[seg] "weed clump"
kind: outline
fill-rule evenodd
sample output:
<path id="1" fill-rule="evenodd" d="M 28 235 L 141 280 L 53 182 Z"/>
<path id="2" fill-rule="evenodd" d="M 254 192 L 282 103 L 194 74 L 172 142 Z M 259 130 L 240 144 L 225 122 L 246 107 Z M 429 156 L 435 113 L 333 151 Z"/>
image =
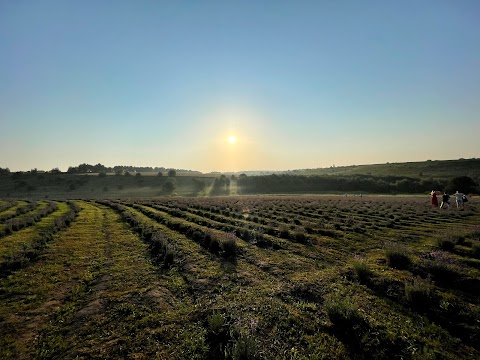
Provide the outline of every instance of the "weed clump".
<path id="1" fill-rule="evenodd" d="M 441 238 L 438 238 L 436 241 L 436 246 L 440 249 L 444 251 L 448 251 L 450 252 L 454 250 L 455 246 L 455 244 L 450 237 L 445 237 Z"/>
<path id="2" fill-rule="evenodd" d="M 226 320 L 224 316 L 222 314 L 216 313 L 208 317 L 207 321 L 208 323 L 208 331 L 213 334 L 217 335 L 221 333 L 225 328 L 226 324 Z"/>
<path id="3" fill-rule="evenodd" d="M 406 299 L 410 302 L 412 306 L 419 308 L 425 308 L 429 306 L 431 301 L 431 296 L 433 289 L 433 284 L 430 278 L 423 279 L 419 276 L 414 277 L 412 282 L 405 283 L 405 293 Z"/>
<path id="4" fill-rule="evenodd" d="M 232 358 L 235 360 L 252 360 L 257 358 L 256 353 L 256 343 L 254 337 L 250 335 L 242 335 L 235 341 L 232 352 Z"/>
<path id="5" fill-rule="evenodd" d="M 221 244 L 222 245 L 223 255 L 226 257 L 235 257 L 237 253 L 237 245 L 235 237 L 235 235 L 231 233 L 227 233 Z"/>
<path id="6" fill-rule="evenodd" d="M 437 250 L 435 251 L 428 252 L 421 255 L 420 266 L 426 273 L 431 274 L 436 281 L 444 283 L 454 282 L 459 277 L 457 262 L 449 253 L 443 251 Z"/>
<path id="7" fill-rule="evenodd" d="M 367 283 L 373 275 L 372 271 L 369 267 L 367 262 L 366 259 L 362 259 L 358 258 L 354 260 L 353 264 L 353 268 L 354 272 L 360 283 Z"/>
<path id="8" fill-rule="evenodd" d="M 167 246 L 165 253 L 164 262 L 164 266 L 165 268 L 169 268 L 173 265 L 175 256 L 175 252 L 173 248 L 169 246 Z"/>
<path id="9" fill-rule="evenodd" d="M 219 253 L 221 249 L 221 245 L 220 240 L 215 236 L 213 236 L 210 238 L 209 249 L 212 253 Z"/>
<path id="10" fill-rule="evenodd" d="M 354 327 L 359 325 L 364 321 L 358 310 L 356 306 L 352 303 L 350 299 L 346 298 L 342 298 L 338 297 L 329 301 L 325 304 L 325 308 L 328 316 L 333 325 L 339 329 L 339 330 L 348 332 L 353 331 Z"/>
<path id="11" fill-rule="evenodd" d="M 308 239 L 306 235 L 305 236 L 305 232 L 301 231 L 296 231 L 293 236 L 295 242 L 302 244 L 306 244 L 308 243 Z"/>
<path id="12" fill-rule="evenodd" d="M 472 247 L 472 253 L 473 257 L 478 258 L 480 259 L 480 244 L 474 244 Z"/>
<path id="13" fill-rule="evenodd" d="M 385 244 L 386 257 L 388 266 L 399 269 L 408 269 L 412 262 L 410 254 L 408 250 L 404 245 L 396 243 L 390 243 Z"/>

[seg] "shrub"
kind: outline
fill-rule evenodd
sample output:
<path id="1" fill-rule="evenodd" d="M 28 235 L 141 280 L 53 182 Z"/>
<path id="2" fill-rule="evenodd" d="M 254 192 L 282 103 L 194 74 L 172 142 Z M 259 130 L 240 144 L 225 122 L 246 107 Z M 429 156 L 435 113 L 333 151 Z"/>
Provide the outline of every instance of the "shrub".
<path id="1" fill-rule="evenodd" d="M 217 335 L 221 333 L 225 328 L 226 322 L 225 317 L 221 314 L 215 313 L 208 317 L 207 322 L 208 320 L 208 329 L 210 333 Z"/>
<path id="2" fill-rule="evenodd" d="M 455 243 L 448 238 L 443 237 L 445 238 L 440 238 L 436 240 L 436 246 L 440 249 L 446 251 L 453 251 L 455 246 Z"/>
<path id="3" fill-rule="evenodd" d="M 237 245 L 235 237 L 236 236 L 230 233 L 227 233 L 226 237 L 222 242 L 222 248 L 224 252 L 224 256 L 227 257 L 232 257 L 236 256 L 237 250 Z"/>
<path id="4" fill-rule="evenodd" d="M 325 307 L 328 316 L 330 320 L 339 330 L 348 331 L 352 331 L 354 327 L 359 325 L 363 320 L 357 308 L 353 304 L 350 299 L 346 298 L 337 297 L 326 302 Z"/>
<path id="5" fill-rule="evenodd" d="M 290 233 L 288 229 L 289 228 L 284 227 L 283 226 L 280 230 L 279 236 L 282 238 L 287 239 L 291 238 L 290 237 Z"/>
<path id="6" fill-rule="evenodd" d="M 167 268 L 171 267 L 173 265 L 174 261 L 175 254 L 174 250 L 171 247 L 167 246 L 165 254 L 164 262 L 164 266 Z"/>
<path id="7" fill-rule="evenodd" d="M 170 194 L 174 191 L 176 187 L 176 183 L 172 180 L 169 180 L 163 184 L 162 188 L 165 193 Z"/>
<path id="8" fill-rule="evenodd" d="M 407 299 L 413 306 L 421 308 L 427 307 L 429 305 L 433 288 L 433 284 L 428 276 L 427 279 L 423 279 L 418 276 L 412 279 L 414 280 L 405 284 L 405 295 Z"/>
<path id="9" fill-rule="evenodd" d="M 358 279 L 361 283 L 365 283 L 369 281 L 373 274 L 372 270 L 370 269 L 366 260 L 367 259 L 356 259 L 353 263 L 353 269 Z"/>
<path id="10" fill-rule="evenodd" d="M 456 266 L 457 262 L 449 253 L 437 250 L 421 254 L 421 258 L 420 265 L 425 271 L 433 276 L 435 280 L 443 282 L 447 282 L 456 279 L 458 275 Z"/>
<path id="11" fill-rule="evenodd" d="M 232 353 L 232 358 L 235 360 L 248 360 L 256 358 L 256 343 L 254 337 L 250 335 L 243 335 L 235 342 Z"/>
<path id="12" fill-rule="evenodd" d="M 209 245 L 209 250 L 214 253 L 218 253 L 221 250 L 220 241 L 216 236 L 211 236 L 210 239 L 211 239 Z"/>
<path id="13" fill-rule="evenodd" d="M 151 237 L 150 244 L 150 250 L 153 256 L 163 255 L 166 251 L 165 251 L 167 247 L 167 242 L 165 238 L 162 234 L 157 233 L 153 233 Z M 148 240 L 144 237 L 147 242 Z"/>
<path id="14" fill-rule="evenodd" d="M 200 231 L 196 230 L 192 233 L 191 237 L 192 239 L 193 240 L 198 243 L 202 243 L 204 239 L 205 235 Z"/>
<path id="15" fill-rule="evenodd" d="M 480 244 L 474 244 L 472 247 L 472 255 L 477 258 L 480 258 Z"/>
<path id="16" fill-rule="evenodd" d="M 405 246 L 397 243 L 386 243 L 385 247 L 387 262 L 388 265 L 393 268 L 403 269 L 407 269 L 412 263 L 409 251 Z"/>
<path id="17" fill-rule="evenodd" d="M 298 231 L 296 232 L 295 232 L 293 237 L 295 242 L 297 242 L 302 244 L 306 244 L 308 239 L 304 232 Z"/>
<path id="18" fill-rule="evenodd" d="M 468 236 L 473 239 L 478 240 L 480 240 L 480 226 L 475 226 L 471 232 Z"/>

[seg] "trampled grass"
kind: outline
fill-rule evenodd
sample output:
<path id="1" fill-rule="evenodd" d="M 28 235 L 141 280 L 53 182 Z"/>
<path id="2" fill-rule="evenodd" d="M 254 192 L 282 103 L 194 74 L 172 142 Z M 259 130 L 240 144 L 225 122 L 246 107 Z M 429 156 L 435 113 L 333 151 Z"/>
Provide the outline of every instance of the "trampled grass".
<path id="1" fill-rule="evenodd" d="M 479 359 L 480 313 L 480 262 L 478 258 L 480 210 L 478 200 L 472 199 L 465 211 L 432 209 L 426 199 L 415 197 L 394 197 L 256 196 L 252 197 L 186 198 L 163 198 L 152 200 L 77 202 L 82 209 L 69 227 L 56 233 L 32 264 L 14 271 L 2 280 L 0 290 L 0 356 L 7 359 L 88 358 L 184 359 Z M 1 240 L 14 236 L 18 243 L 25 242 L 40 229 L 40 224 L 69 207 L 59 202 L 60 209 L 31 226 Z M 408 261 L 397 261 L 407 255 Z"/>

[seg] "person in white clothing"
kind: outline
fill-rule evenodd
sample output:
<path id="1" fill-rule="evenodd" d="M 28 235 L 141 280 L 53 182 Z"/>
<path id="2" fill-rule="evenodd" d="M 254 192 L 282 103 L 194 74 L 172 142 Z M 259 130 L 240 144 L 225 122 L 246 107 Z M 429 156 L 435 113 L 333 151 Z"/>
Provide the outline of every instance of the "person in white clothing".
<path id="1" fill-rule="evenodd" d="M 457 191 L 456 192 L 454 195 L 456 200 L 457 209 L 463 210 L 464 206 L 463 204 L 463 200 L 464 194 Z"/>

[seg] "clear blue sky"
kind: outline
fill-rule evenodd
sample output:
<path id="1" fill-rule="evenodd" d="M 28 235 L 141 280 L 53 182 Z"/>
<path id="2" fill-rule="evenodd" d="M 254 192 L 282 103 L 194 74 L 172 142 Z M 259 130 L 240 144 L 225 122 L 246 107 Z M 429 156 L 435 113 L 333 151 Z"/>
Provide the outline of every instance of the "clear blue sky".
<path id="1" fill-rule="evenodd" d="M 451 0 L 395 1 L 121 1 L 17 1 L 0 0 L 0 166 L 16 170 L 66 168 L 83 162 L 116 165 L 160 166 L 209 171 L 312 168 L 342 165 L 480 157 L 480 1 Z M 234 145 L 228 142 L 228 136 L 237 136 Z"/>

